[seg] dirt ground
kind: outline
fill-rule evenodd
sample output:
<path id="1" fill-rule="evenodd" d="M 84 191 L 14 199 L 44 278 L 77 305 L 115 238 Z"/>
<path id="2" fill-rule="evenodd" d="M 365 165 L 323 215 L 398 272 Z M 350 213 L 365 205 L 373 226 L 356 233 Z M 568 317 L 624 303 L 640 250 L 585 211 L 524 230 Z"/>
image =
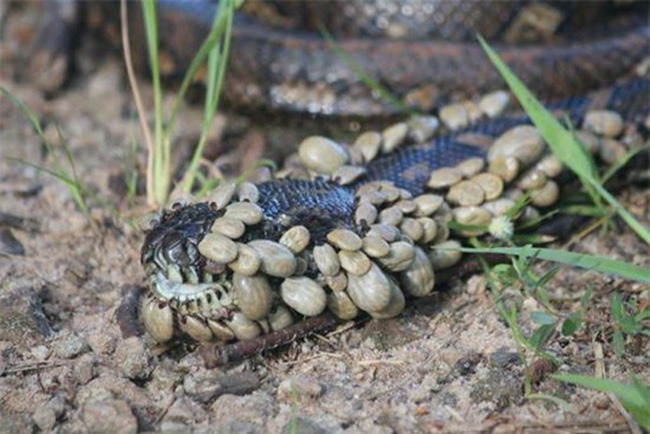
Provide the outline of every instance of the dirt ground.
<path id="1" fill-rule="evenodd" d="M 150 339 L 142 337 L 123 338 L 114 316 L 128 287 L 142 284 L 144 275 L 138 261 L 142 235 L 135 225 L 143 211 L 141 194 L 130 202 L 120 179 L 134 167 L 133 143 L 140 143 L 139 127 L 119 56 L 92 54 L 92 46 L 80 48 L 82 60 L 79 71 L 62 91 L 46 97 L 21 74 L 21 64 L 15 59 L 17 23 L 3 34 L 0 83 L 35 111 L 43 124 L 46 136 L 56 141 L 58 127 L 70 150 L 80 179 L 93 192 L 89 220 L 76 206 L 66 185 L 36 167 L 53 169 L 66 164 L 58 147 L 59 162 L 46 150 L 21 111 L 6 96 L 0 99 L 0 212 L 14 216 L 0 224 L 0 432 L 124 432 L 149 431 L 349 433 L 512 431 L 626 432 L 630 429 L 618 402 L 607 395 L 560 383 L 540 374 L 532 390 L 566 400 L 566 406 L 524 396 L 524 365 L 510 332 L 497 311 L 481 274 L 459 281 L 426 302 L 411 306 L 398 319 L 363 322 L 327 335 L 310 337 L 224 370 L 206 370 L 196 352 L 181 348 L 158 356 Z M 569 310 L 589 287 L 592 291 L 591 321 L 571 337 L 556 336 L 546 349 L 562 362 L 557 371 L 594 375 L 600 367 L 609 378 L 628 382 L 631 373 L 649 383 L 650 345 L 647 339 L 628 338 L 623 358 L 613 354 L 608 300 L 614 291 L 634 298 L 650 288 L 589 272 L 564 269 L 548 284 L 548 292 Z M 626 229 L 605 233 L 591 232 L 573 250 L 626 260 L 650 268 L 650 249 Z M 618 198 L 647 225 L 650 214 L 650 189 L 630 186 Z M 529 313 L 539 309 L 535 300 L 512 288 L 507 297 L 520 306 L 522 329 L 528 333 L 534 328 Z M 198 134 L 201 116 L 196 108 L 183 110 L 180 143 L 191 143 Z M 249 156 L 260 154 L 259 132 L 249 131 Z"/>

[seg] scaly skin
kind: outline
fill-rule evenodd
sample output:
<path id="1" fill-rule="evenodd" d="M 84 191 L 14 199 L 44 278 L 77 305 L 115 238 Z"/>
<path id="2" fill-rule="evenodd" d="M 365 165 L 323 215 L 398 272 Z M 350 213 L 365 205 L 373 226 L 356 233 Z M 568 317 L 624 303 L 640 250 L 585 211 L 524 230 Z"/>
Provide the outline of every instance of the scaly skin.
<path id="1" fill-rule="evenodd" d="M 409 299 L 430 294 L 449 265 L 438 265 L 435 247 L 449 244 L 442 230 L 449 218 L 460 221 L 456 211 L 466 208 L 450 200 L 449 188 L 428 188 L 429 177 L 438 169 L 454 167 L 470 158 L 486 159 L 492 164 L 495 157 L 476 143 L 491 143 L 514 127 L 528 123 L 523 116 L 505 116 L 480 122 L 470 128 L 438 137 L 426 143 L 406 145 L 367 162 L 359 162 L 367 171 L 346 185 L 319 177 L 312 180 L 276 179 L 256 185 L 260 196 L 245 205 L 260 210 L 260 218 L 247 222 L 243 234 L 232 237 L 235 242 L 253 246 L 257 240 L 279 241 L 282 249 L 271 254 L 256 250 L 263 262 L 285 257 L 306 264 L 288 269 L 257 268 L 250 274 L 267 282 L 270 289 L 262 291 L 264 308 L 262 317 L 249 319 L 259 330 L 238 340 L 248 341 L 223 349 L 225 341 L 236 340 L 211 332 L 211 324 L 237 329 L 229 322 L 246 310 L 242 293 L 254 298 L 260 295 L 236 284 L 238 278 L 231 265 L 232 258 L 219 263 L 220 250 L 215 257 L 203 244 L 219 230 L 212 229 L 216 222 L 230 215 L 227 204 L 238 203 L 236 192 L 223 203 L 216 200 L 193 204 L 180 204 L 165 212 L 148 233 L 142 251 L 142 260 L 150 280 L 144 306 L 147 313 L 144 326 L 161 342 L 187 337 L 204 342 L 215 340 L 222 343 L 206 353 L 208 364 L 223 363 L 265 348 L 286 342 L 315 328 L 329 327 L 336 322 L 331 312 L 312 318 L 307 318 L 329 310 L 319 300 L 320 295 L 331 297 L 341 291 L 348 294 L 358 309 L 378 318 L 398 315 L 404 304 L 404 295 Z M 638 127 L 650 113 L 647 100 L 650 89 L 650 81 L 640 79 L 588 97 L 573 99 L 551 106 L 556 112 L 568 114 L 575 125 L 581 125 L 586 112 L 604 108 L 618 111 L 626 120 L 626 132 L 619 131 L 616 135 L 641 137 L 645 127 Z M 361 203 L 367 202 L 366 191 L 378 182 L 390 182 L 400 194 L 400 198 L 386 199 L 375 206 L 388 227 L 392 225 L 398 236 L 390 241 L 391 253 L 387 256 L 373 256 L 366 247 L 341 246 L 330 236 L 337 230 L 346 229 L 360 238 L 372 236 L 372 222 L 360 221 L 355 215 Z M 444 205 L 429 215 L 438 225 L 437 237 L 426 240 L 408 230 L 404 223 L 428 218 L 422 208 L 408 210 L 411 195 L 416 201 L 431 194 L 446 196 Z M 313 297 L 316 313 L 293 305 L 283 286 L 289 281 L 297 288 L 309 287 L 313 283 L 321 289 L 316 291 L 306 290 L 305 297 Z M 314 251 L 322 245 L 334 246 L 344 270 L 331 274 L 320 267 Z M 364 304 L 353 285 L 355 278 L 363 287 L 386 286 L 386 304 Z M 304 227 L 310 236 L 306 246 L 292 253 L 281 245 L 290 246 L 282 236 L 295 226 Z M 498 196 L 504 197 L 521 187 L 519 183 L 526 173 L 524 166 L 533 167 L 549 154 L 540 150 L 528 164 L 522 159 L 518 178 L 506 184 L 506 191 Z M 295 325 L 284 324 L 271 332 L 272 317 L 278 308 L 291 312 Z M 401 199 L 404 203 L 404 218 L 393 224 L 384 213 L 397 206 Z M 219 302 L 207 308 L 204 294 L 213 286 L 220 288 Z M 398 255 L 400 248 L 416 252 L 398 264 L 385 258 Z M 189 268 L 198 276 L 210 275 L 209 279 L 190 283 L 186 272 Z M 169 264 L 182 272 L 182 281 L 170 277 Z M 345 286 L 332 281 L 334 274 L 345 274 Z M 362 263 L 369 258 L 373 268 L 369 270 L 358 264 L 359 256 Z M 452 233 L 451 239 L 462 239 L 463 231 Z M 160 325 L 166 327 L 167 334 L 157 334 Z M 363 280 L 374 272 L 379 278 Z M 345 259 L 355 260 L 346 268 Z M 392 187 L 383 191 L 389 196 Z"/>

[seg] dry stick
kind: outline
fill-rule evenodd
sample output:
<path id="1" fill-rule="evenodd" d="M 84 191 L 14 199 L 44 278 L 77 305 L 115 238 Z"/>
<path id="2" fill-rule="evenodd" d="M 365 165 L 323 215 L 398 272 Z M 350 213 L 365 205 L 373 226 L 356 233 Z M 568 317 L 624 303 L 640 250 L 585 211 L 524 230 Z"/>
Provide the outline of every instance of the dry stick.
<path id="1" fill-rule="evenodd" d="M 216 343 L 200 347 L 200 354 L 204 361 L 207 369 L 226 366 L 240 362 L 245 359 L 264 351 L 288 344 L 298 339 L 314 333 L 330 330 L 343 322 L 328 312 L 319 316 L 302 320 L 284 329 L 269 333 L 250 340 L 230 344 Z M 473 273 L 482 271 L 482 266 L 476 258 L 469 258 L 451 269 L 443 271 L 439 274 L 442 282 L 448 282 Z M 503 261 L 505 257 L 501 255 L 483 255 L 489 263 Z"/>
<path id="2" fill-rule="evenodd" d="M 122 40 L 125 64 L 130 85 L 132 89 L 140 124 L 144 137 L 147 148 L 147 161 L 146 182 L 147 202 L 150 206 L 155 204 L 155 199 L 153 195 L 153 176 L 154 144 L 149 127 L 146 120 L 145 112 L 141 96 L 133 68 L 133 64 L 130 47 L 130 42 L 128 28 L 127 11 L 126 0 L 121 0 L 121 12 Z"/>
<path id="3" fill-rule="evenodd" d="M 239 362 L 260 352 L 290 343 L 299 338 L 315 332 L 333 328 L 340 323 L 340 320 L 331 314 L 327 313 L 319 316 L 303 320 L 288 327 L 257 338 L 228 345 L 214 344 L 200 348 L 200 354 L 204 361 L 205 365 L 208 369 L 224 366 Z"/>

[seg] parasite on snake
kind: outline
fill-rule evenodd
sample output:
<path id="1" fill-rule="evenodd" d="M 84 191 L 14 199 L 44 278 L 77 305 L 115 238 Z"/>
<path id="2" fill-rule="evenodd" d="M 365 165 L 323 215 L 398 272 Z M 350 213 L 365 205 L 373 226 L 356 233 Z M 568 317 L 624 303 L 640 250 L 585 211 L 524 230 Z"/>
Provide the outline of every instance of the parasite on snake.
<path id="1" fill-rule="evenodd" d="M 426 296 L 435 291 L 438 273 L 457 264 L 462 256 L 458 249 L 464 237 L 491 234 L 497 238 L 507 238 L 520 223 L 530 221 L 559 200 L 564 171 L 559 160 L 550 153 L 539 132 L 523 116 L 484 118 L 470 127 L 438 136 L 423 144 L 416 139 L 427 135 L 413 130 L 419 123 L 399 123 L 398 129 L 408 128 L 386 149 L 386 134 L 366 131 L 349 145 L 321 137 L 308 137 L 298 147 L 298 157 L 305 170 L 258 184 L 224 182 L 204 202 L 172 205 L 148 231 L 142 251 L 142 262 L 148 274 L 148 289 L 141 308 L 141 317 L 148 334 L 161 344 L 182 337 L 201 342 L 227 342 L 252 339 L 327 312 L 344 321 L 364 313 L 378 319 L 399 316 L 409 299 Z M 640 142 L 629 137 L 647 133 L 642 123 L 649 114 L 646 97 L 650 91 L 650 80 L 638 79 L 616 87 L 607 94 L 607 98 L 591 96 L 589 101 L 598 101 L 598 110 L 591 109 L 585 100 L 555 104 L 553 109 L 569 115 L 584 134 L 592 134 L 599 146 L 584 146 L 605 160 L 607 139 L 622 144 Z M 361 168 L 353 179 L 331 176 L 343 167 Z M 523 194 L 529 195 L 529 203 L 513 216 L 509 214 Z M 472 144 L 478 134 L 492 143 L 486 148 Z M 356 147 L 364 158 L 355 164 L 350 158 Z M 367 145 L 373 141 L 375 149 L 369 152 Z M 627 120 L 619 127 L 618 118 Z"/>
<path id="2" fill-rule="evenodd" d="M 535 223 L 543 212 L 559 200 L 567 177 L 561 161 L 550 152 L 539 131 L 523 116 L 508 111 L 510 95 L 497 87 L 494 76 L 480 82 L 456 71 L 439 70 L 437 64 L 454 57 L 452 46 L 429 48 L 399 38 L 383 43 L 397 65 L 408 65 L 403 74 L 416 68 L 419 82 L 408 88 L 394 82 L 395 68 L 378 61 L 373 67 L 385 67 L 387 78 L 406 100 L 431 84 L 426 75 L 437 76 L 448 93 L 490 91 L 481 97 L 453 102 L 438 108 L 437 115 L 418 115 L 377 130 L 362 131 L 346 142 L 319 135 L 304 138 L 284 167 L 266 182 L 223 182 L 201 202 L 172 204 L 147 232 L 141 257 L 148 279 L 139 315 L 150 337 L 162 344 L 184 339 L 222 346 L 235 341 L 243 348 L 248 341 L 267 336 L 267 342 L 282 343 L 294 338 L 299 328 L 333 323 L 331 319 L 350 320 L 364 314 L 380 319 L 398 316 L 411 299 L 430 295 L 440 283 L 440 276 L 463 259 L 459 250 L 465 237 L 482 236 L 508 240 L 519 225 Z M 613 162 L 648 139 L 650 81 L 642 75 L 586 96 L 578 96 L 547 106 L 560 118 L 568 116 L 586 150 L 605 163 Z M 554 94 L 574 95 L 583 89 L 609 85 L 640 62 L 649 36 L 647 24 L 616 30 L 611 45 L 623 47 L 628 55 L 620 62 L 607 62 L 598 78 L 572 83 L 570 71 L 558 82 L 527 66 L 528 60 L 542 71 L 550 65 L 566 72 L 602 52 L 603 47 L 581 39 L 573 47 L 556 46 L 548 59 L 535 48 L 504 47 L 502 55 L 534 89 L 556 88 Z M 257 95 L 269 107 L 290 110 L 302 109 L 301 101 L 277 96 L 290 94 L 286 84 L 270 83 L 271 95 Z M 334 105 L 314 102 L 317 112 L 358 114 L 359 106 L 342 97 Z M 374 43 L 353 41 L 341 46 L 365 61 Z M 455 42 L 469 64 L 481 58 L 474 43 Z M 299 51 L 312 50 L 320 44 L 312 39 L 288 44 Z M 368 113 L 381 109 L 375 100 L 369 102 L 365 91 L 359 93 Z M 239 41 L 261 48 L 253 31 Z M 246 53 L 232 62 L 235 70 L 246 64 Z M 243 87 L 236 84 L 229 90 L 238 98 Z M 269 38 L 271 46 L 288 38 Z M 482 69 L 475 65 L 470 76 Z"/>

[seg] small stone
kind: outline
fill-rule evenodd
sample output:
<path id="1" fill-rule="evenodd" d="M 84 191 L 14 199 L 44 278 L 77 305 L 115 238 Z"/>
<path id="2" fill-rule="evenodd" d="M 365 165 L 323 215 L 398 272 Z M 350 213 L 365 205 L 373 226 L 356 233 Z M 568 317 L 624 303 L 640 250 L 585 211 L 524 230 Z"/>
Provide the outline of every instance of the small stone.
<path id="1" fill-rule="evenodd" d="M 207 403 L 224 394 L 241 395 L 246 395 L 258 389 L 260 385 L 259 379 L 253 372 L 238 372 L 225 374 L 217 370 L 212 370 L 200 369 L 183 377 L 183 388 L 186 394 L 192 398 L 202 403 Z"/>
<path id="2" fill-rule="evenodd" d="M 326 428 L 322 426 L 314 420 L 305 416 L 300 415 L 288 421 L 281 430 L 281 434 L 327 434 L 332 432 L 331 428 Z"/>
<path id="3" fill-rule="evenodd" d="M 85 404 L 80 411 L 82 421 L 89 432 L 99 433 L 134 434 L 138 432 L 138 422 L 127 402 L 115 399 L 109 399 L 98 401 L 92 401 Z"/>
<path id="4" fill-rule="evenodd" d="M 149 377 L 153 369 L 152 357 L 148 349 L 145 348 L 142 339 L 134 336 L 120 342 L 116 351 L 115 360 L 125 377 L 135 380 L 137 379 L 141 380 Z"/>
<path id="5" fill-rule="evenodd" d="M 403 217 L 403 213 L 399 207 L 395 206 L 390 207 L 382 210 L 379 214 L 379 222 L 386 225 L 397 226 L 402 221 Z"/>
<path id="6" fill-rule="evenodd" d="M 91 381 L 96 375 L 95 368 L 95 357 L 91 354 L 84 354 L 77 360 L 75 364 L 74 375 L 76 380 L 80 385 L 84 385 Z"/>
<path id="7" fill-rule="evenodd" d="M 563 169 L 563 165 L 561 161 L 556 155 L 550 155 L 545 157 L 535 166 L 537 170 L 541 171 L 548 177 L 552 178 L 556 177 L 561 173 Z"/>
<path id="8" fill-rule="evenodd" d="M 538 189 L 542 187 L 546 184 L 547 180 L 545 173 L 540 170 L 534 169 L 528 171 L 521 175 L 516 184 L 518 188 L 525 190 L 533 190 Z"/>
<path id="9" fill-rule="evenodd" d="M 292 400 L 296 397 L 305 397 L 314 399 L 320 397 L 324 391 L 323 385 L 314 378 L 304 375 L 296 375 L 281 382 L 278 388 L 278 398 L 282 400 Z"/>
<path id="10" fill-rule="evenodd" d="M 30 353 L 39 361 L 45 361 L 50 354 L 50 351 L 48 347 L 44 345 L 38 345 L 32 348 L 31 347 Z"/>
<path id="11" fill-rule="evenodd" d="M 88 350 L 88 344 L 83 338 L 76 334 L 70 334 L 70 335 L 60 340 L 54 345 L 53 349 L 54 353 L 58 358 L 63 359 L 70 359 L 75 357 L 79 355 Z"/>
<path id="12" fill-rule="evenodd" d="M 471 181 L 479 185 L 484 191 L 486 200 L 493 200 L 501 196 L 503 192 L 504 186 L 503 180 L 498 176 L 494 174 L 490 173 L 481 173 L 471 178 Z"/>
<path id="13" fill-rule="evenodd" d="M 56 423 L 57 417 L 55 413 L 51 408 L 46 405 L 39 405 L 36 409 L 32 416 L 34 421 L 41 431 L 47 432 L 52 431 Z"/>
<path id="14" fill-rule="evenodd" d="M 349 230 L 345 229 L 335 229 L 327 234 L 327 240 L 331 243 L 336 247 L 340 249 L 353 251 L 361 249 L 362 245 L 362 241 L 360 237 L 355 233 Z"/>

